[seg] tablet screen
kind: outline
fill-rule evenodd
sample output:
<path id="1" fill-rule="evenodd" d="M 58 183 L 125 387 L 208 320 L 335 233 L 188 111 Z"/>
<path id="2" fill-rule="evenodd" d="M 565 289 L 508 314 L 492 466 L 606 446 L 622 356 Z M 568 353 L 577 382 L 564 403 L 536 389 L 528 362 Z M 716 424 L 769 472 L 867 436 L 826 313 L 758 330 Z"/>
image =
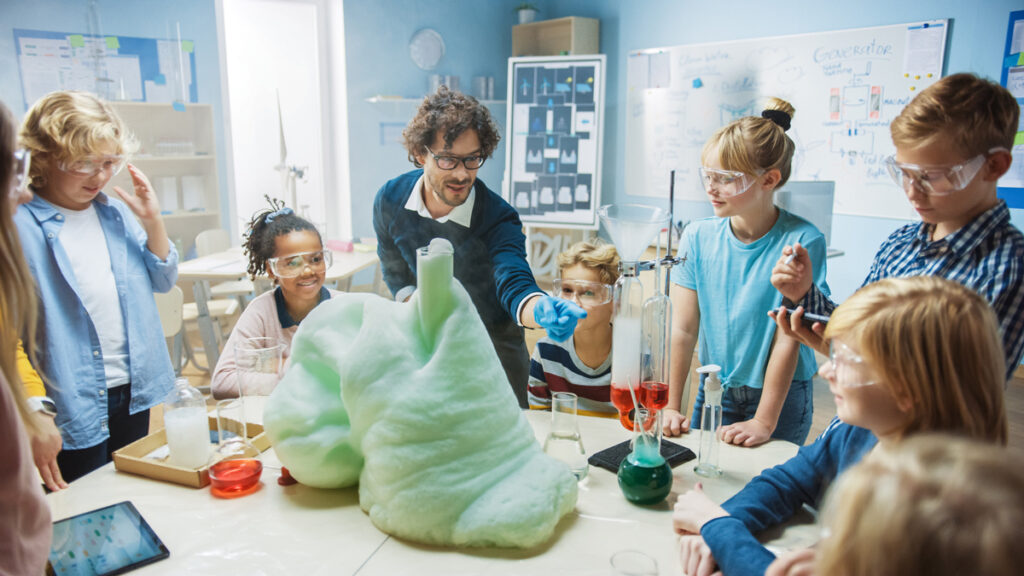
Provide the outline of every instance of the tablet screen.
<path id="1" fill-rule="evenodd" d="M 55 522 L 47 575 L 104 576 L 124 573 L 143 565 L 168 557 L 169 552 L 131 502 L 126 501 Z"/>

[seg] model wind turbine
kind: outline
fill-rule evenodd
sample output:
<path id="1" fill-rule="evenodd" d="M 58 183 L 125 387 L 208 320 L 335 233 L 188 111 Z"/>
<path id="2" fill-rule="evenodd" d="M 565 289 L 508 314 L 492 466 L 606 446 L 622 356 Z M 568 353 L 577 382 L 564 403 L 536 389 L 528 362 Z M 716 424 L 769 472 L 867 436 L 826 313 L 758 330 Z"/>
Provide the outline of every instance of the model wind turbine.
<path id="1" fill-rule="evenodd" d="M 282 186 L 286 199 L 290 201 L 288 205 L 294 210 L 298 210 L 297 197 L 297 181 L 306 182 L 305 176 L 309 166 L 288 165 L 287 158 L 287 149 L 283 125 L 283 118 L 281 110 L 279 91 L 277 94 L 277 102 L 279 121 L 280 157 L 280 163 L 273 168 L 281 173 L 282 179 Z"/>

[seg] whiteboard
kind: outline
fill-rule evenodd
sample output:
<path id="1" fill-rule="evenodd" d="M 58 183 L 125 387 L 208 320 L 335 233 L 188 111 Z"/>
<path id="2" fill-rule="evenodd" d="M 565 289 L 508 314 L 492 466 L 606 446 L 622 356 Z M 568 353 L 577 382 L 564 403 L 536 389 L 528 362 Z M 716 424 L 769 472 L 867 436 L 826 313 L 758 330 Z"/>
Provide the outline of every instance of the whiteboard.
<path id="1" fill-rule="evenodd" d="M 689 45 L 635 51 L 628 56 L 625 171 L 628 194 L 668 198 L 670 170 L 676 170 L 676 199 L 706 201 L 697 173 L 702 147 L 717 129 L 742 116 L 759 115 L 767 98 L 775 95 L 792 103 L 796 111 L 788 134 L 797 145 L 791 180 L 835 180 L 835 213 L 916 220 L 917 216 L 901 190 L 892 182 L 881 162 L 894 151 L 888 126 L 915 94 L 941 78 L 948 25 L 947 19 L 907 24 L 720 43 Z"/>
<path id="2" fill-rule="evenodd" d="M 518 212 L 525 225 L 580 229 L 596 229 L 598 225 L 597 209 L 601 196 L 601 157 L 604 125 L 603 114 L 605 103 L 605 55 L 521 57 L 509 59 L 506 165 L 504 197 Z"/>

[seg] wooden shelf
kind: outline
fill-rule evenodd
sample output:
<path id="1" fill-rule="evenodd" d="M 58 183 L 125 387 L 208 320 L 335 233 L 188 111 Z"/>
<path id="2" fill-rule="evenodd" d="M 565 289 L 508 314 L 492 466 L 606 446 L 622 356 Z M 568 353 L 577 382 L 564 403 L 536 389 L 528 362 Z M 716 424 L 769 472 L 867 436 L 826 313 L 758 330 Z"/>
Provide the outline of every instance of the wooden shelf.
<path id="1" fill-rule="evenodd" d="M 540 21 L 513 26 L 512 33 L 512 56 L 555 56 L 565 54 L 570 55 L 599 54 L 599 20 L 595 19 L 571 16 L 562 18 Z"/>
<path id="2" fill-rule="evenodd" d="M 423 102 L 423 97 L 417 98 L 393 97 L 376 95 L 365 99 L 366 102 L 373 104 L 381 104 L 394 103 L 398 104 L 407 103 L 414 103 L 418 104 Z M 506 103 L 506 100 L 477 100 L 484 105 L 502 105 Z"/>

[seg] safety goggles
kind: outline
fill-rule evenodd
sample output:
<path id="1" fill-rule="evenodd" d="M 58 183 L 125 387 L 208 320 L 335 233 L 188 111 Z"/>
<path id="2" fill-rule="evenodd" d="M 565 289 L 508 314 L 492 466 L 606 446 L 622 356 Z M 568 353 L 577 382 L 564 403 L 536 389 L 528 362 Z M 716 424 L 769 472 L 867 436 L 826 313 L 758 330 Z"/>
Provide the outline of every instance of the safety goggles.
<path id="1" fill-rule="evenodd" d="M 270 270 L 278 278 L 292 278 L 302 275 L 308 266 L 314 273 L 324 271 L 332 265 L 333 259 L 331 250 L 318 250 L 267 259 Z"/>
<path id="2" fill-rule="evenodd" d="M 440 169 L 448 171 L 455 169 L 458 165 L 461 162 L 467 170 L 477 170 L 482 167 L 486 159 L 484 156 L 478 155 L 463 157 L 447 156 L 435 154 L 432 150 L 425 146 L 425 148 L 432 156 L 436 164 Z"/>
<path id="3" fill-rule="evenodd" d="M 873 385 L 876 381 L 864 381 L 859 379 L 866 367 L 864 359 L 843 343 L 834 339 L 830 341 L 829 352 L 829 357 L 836 374 L 836 381 L 839 386 L 846 388 L 852 388 Z"/>
<path id="4" fill-rule="evenodd" d="M 711 168 L 702 166 L 698 170 L 705 192 L 710 193 L 714 192 L 723 197 L 731 197 L 744 193 L 756 182 L 758 177 L 763 174 L 763 170 L 759 170 L 756 174 L 752 175 L 744 172 Z"/>
<path id="5" fill-rule="evenodd" d="M 16 198 L 26 189 L 30 182 L 29 176 L 31 161 L 31 155 L 29 150 L 25 149 L 18 149 L 13 154 L 13 177 L 12 186 L 9 192 L 10 198 Z"/>
<path id="6" fill-rule="evenodd" d="M 91 157 L 72 161 L 62 161 L 57 165 L 62 171 L 82 176 L 92 176 L 102 172 L 109 173 L 111 177 L 116 175 L 123 170 L 127 162 L 127 158 L 122 155 L 108 155 L 104 156 Z"/>
<path id="7" fill-rule="evenodd" d="M 610 285 L 597 282 L 570 280 L 556 278 L 553 282 L 553 290 L 555 297 L 567 300 L 575 300 L 584 308 L 596 307 L 611 302 L 614 288 Z"/>
<path id="8" fill-rule="evenodd" d="M 944 196 L 963 189 L 974 179 L 984 164 L 988 156 L 1007 149 L 1000 147 L 996 147 L 954 166 L 925 167 L 913 164 L 898 162 L 892 154 L 884 160 L 887 171 L 897 185 L 906 191 L 912 186 L 926 195 Z"/>

